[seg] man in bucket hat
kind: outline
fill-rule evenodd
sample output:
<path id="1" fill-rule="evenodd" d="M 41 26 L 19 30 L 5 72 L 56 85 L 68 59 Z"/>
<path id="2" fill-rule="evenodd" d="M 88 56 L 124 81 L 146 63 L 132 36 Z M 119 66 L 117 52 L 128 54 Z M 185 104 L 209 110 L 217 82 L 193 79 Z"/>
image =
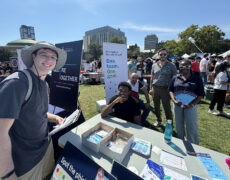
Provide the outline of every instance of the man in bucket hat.
<path id="1" fill-rule="evenodd" d="M 39 180 L 51 173 L 54 165 L 52 143 L 48 135 L 48 120 L 51 122 L 61 123 L 62 118 L 56 115 L 48 113 L 48 88 L 45 79 L 49 71 L 59 69 L 65 64 L 67 56 L 66 52 L 47 42 L 40 42 L 27 49 L 22 50 L 22 59 L 31 77 L 33 86 L 31 94 L 28 100 L 25 100 L 29 85 L 28 77 L 22 72 L 17 72 L 15 77 L 5 81 L 0 84 L 0 97 L 2 104 L 0 108 L 0 175 L 0 179 L 24 179 L 32 180 L 34 179 Z"/>

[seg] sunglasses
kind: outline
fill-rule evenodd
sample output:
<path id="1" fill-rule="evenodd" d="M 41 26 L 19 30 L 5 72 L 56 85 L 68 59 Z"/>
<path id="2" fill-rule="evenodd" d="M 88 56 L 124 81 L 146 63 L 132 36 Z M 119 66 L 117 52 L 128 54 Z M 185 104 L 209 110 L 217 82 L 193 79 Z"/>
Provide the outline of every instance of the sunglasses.
<path id="1" fill-rule="evenodd" d="M 161 53 L 163 54 L 159 54 L 159 56 L 167 56 L 167 54 L 165 53 Z"/>
<path id="2" fill-rule="evenodd" d="M 185 66 L 179 66 L 179 69 L 182 70 L 186 69 L 190 69 L 192 67 L 189 65 Z"/>

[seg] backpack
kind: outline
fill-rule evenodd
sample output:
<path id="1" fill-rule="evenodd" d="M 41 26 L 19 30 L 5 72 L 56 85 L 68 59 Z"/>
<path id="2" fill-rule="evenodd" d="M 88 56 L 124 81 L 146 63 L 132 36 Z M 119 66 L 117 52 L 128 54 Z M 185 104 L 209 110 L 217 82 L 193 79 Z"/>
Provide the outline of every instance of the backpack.
<path id="1" fill-rule="evenodd" d="M 14 79 L 18 77 L 18 73 L 21 72 L 27 77 L 29 85 L 25 99 L 25 102 L 30 98 L 32 91 L 33 84 L 31 75 L 30 74 L 28 70 L 26 69 L 23 70 L 18 72 L 16 72 L 7 77 L 2 81 L 1 82 L 1 83 L 7 80 Z"/>

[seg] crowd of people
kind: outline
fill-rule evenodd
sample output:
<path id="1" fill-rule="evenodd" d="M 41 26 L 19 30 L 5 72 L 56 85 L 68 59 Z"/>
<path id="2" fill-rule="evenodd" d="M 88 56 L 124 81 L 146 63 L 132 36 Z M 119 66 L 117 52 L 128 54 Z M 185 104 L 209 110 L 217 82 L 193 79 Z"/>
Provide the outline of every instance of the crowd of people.
<path id="1" fill-rule="evenodd" d="M 190 57 L 187 59 L 175 59 L 173 62 L 168 59 L 168 53 L 166 49 L 160 49 L 158 53 L 158 58 L 154 59 L 148 58 L 144 60 L 133 55 L 127 65 L 128 67 L 129 80 L 126 82 L 120 82 L 118 86 L 118 94 L 112 97 L 106 107 L 102 109 L 101 115 L 103 119 L 113 110 L 116 117 L 144 126 L 149 127 L 150 125 L 147 119 L 151 108 L 150 97 L 152 96 L 154 109 L 157 120 L 153 125 L 157 127 L 162 126 L 162 120 L 160 106 L 163 105 L 165 115 L 166 119 L 175 120 L 175 124 L 179 139 L 186 139 L 192 143 L 199 144 L 197 106 L 200 101 L 205 95 L 204 88 L 206 84 L 214 84 L 214 95 L 209 107 L 209 114 L 229 116 L 223 109 L 230 79 L 229 73 L 230 53 L 224 57 L 213 55 L 204 54 L 204 58 L 198 57 Z M 0 98 L 3 105 L 0 109 L 0 179 L 5 179 L 9 178 L 16 179 L 42 179 L 52 172 L 54 165 L 52 141 L 48 135 L 48 121 L 59 124 L 64 120 L 60 116 L 48 113 L 48 87 L 45 79 L 50 71 L 59 69 L 65 64 L 67 57 L 66 52 L 47 42 L 40 42 L 27 49 L 22 50 L 22 59 L 27 68 L 26 70 L 32 80 L 33 89 L 28 100 L 26 98 L 30 81 L 21 70 L 0 83 Z M 9 62 L 5 62 L 0 64 L 0 76 L 3 80 L 14 71 Z M 87 72 L 102 70 L 101 63 L 94 60 L 90 63 L 86 62 L 85 67 Z M 177 96 L 181 93 L 193 98 L 187 101 L 178 100 Z M 143 79 L 144 75 L 152 76 L 147 87 Z M 141 99 L 139 93 L 140 89 L 144 94 L 146 102 Z M 214 108 L 217 103 L 218 114 L 215 112 Z M 173 103 L 173 113 L 171 110 L 171 100 Z"/>
<path id="2" fill-rule="evenodd" d="M 151 107 L 149 95 L 151 95 L 153 100 L 153 106 L 157 120 L 152 124 L 156 127 L 162 126 L 162 120 L 160 107 L 162 103 L 166 119 L 174 119 L 178 137 L 182 139 L 186 139 L 192 143 L 199 144 L 198 127 L 198 119 L 197 106 L 202 98 L 205 96 L 205 89 L 206 85 L 212 85 L 214 89 L 213 99 L 210 104 L 208 112 L 214 115 L 230 116 L 227 112 L 223 111 L 223 107 L 225 102 L 226 93 L 229 88 L 228 85 L 230 81 L 229 71 L 230 63 L 230 54 L 225 55 L 224 57 L 206 53 L 202 57 L 198 56 L 191 56 L 187 59 L 177 58 L 173 60 L 168 59 L 168 53 L 166 49 L 160 49 L 158 53 L 158 58 L 156 59 L 148 58 L 144 60 L 135 56 L 131 57 L 127 64 L 129 79 L 127 82 L 121 82 L 118 86 L 118 95 L 112 97 L 109 103 L 102 111 L 101 116 L 104 117 L 108 115 L 113 108 L 114 110 L 114 115 L 125 120 L 147 127 L 152 126 L 146 120 Z M 178 94 L 186 94 L 193 98 L 187 103 L 177 100 Z M 143 91 L 146 101 L 141 100 L 139 94 L 138 95 L 139 90 Z M 151 80 L 146 82 L 142 80 L 145 75 L 151 75 Z M 218 113 L 216 113 L 214 109 L 216 102 Z M 173 103 L 173 113 L 171 110 L 171 100 Z"/>
<path id="3" fill-rule="evenodd" d="M 14 70 L 11 66 L 10 62 L 6 61 L 8 62 L 0 62 L 0 82 L 8 76 L 14 72 Z"/>

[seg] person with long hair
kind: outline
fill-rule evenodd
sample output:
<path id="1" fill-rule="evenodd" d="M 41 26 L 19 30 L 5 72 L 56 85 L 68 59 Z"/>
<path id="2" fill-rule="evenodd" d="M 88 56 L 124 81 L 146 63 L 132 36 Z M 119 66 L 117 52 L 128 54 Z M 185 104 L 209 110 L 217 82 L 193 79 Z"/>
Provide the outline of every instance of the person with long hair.
<path id="1" fill-rule="evenodd" d="M 227 88 L 227 85 L 230 83 L 229 78 L 227 74 L 227 69 L 229 66 L 227 62 L 223 62 L 218 66 L 217 67 L 215 71 L 214 78 L 215 76 L 214 85 L 214 91 L 213 98 L 211 102 L 209 107 L 209 111 L 208 112 L 214 115 L 217 115 L 230 116 L 230 114 L 226 112 L 223 111 L 223 107 L 224 105 Z M 219 112 L 220 113 L 215 112 L 214 108 L 216 104 L 217 102 L 217 109 Z"/>

